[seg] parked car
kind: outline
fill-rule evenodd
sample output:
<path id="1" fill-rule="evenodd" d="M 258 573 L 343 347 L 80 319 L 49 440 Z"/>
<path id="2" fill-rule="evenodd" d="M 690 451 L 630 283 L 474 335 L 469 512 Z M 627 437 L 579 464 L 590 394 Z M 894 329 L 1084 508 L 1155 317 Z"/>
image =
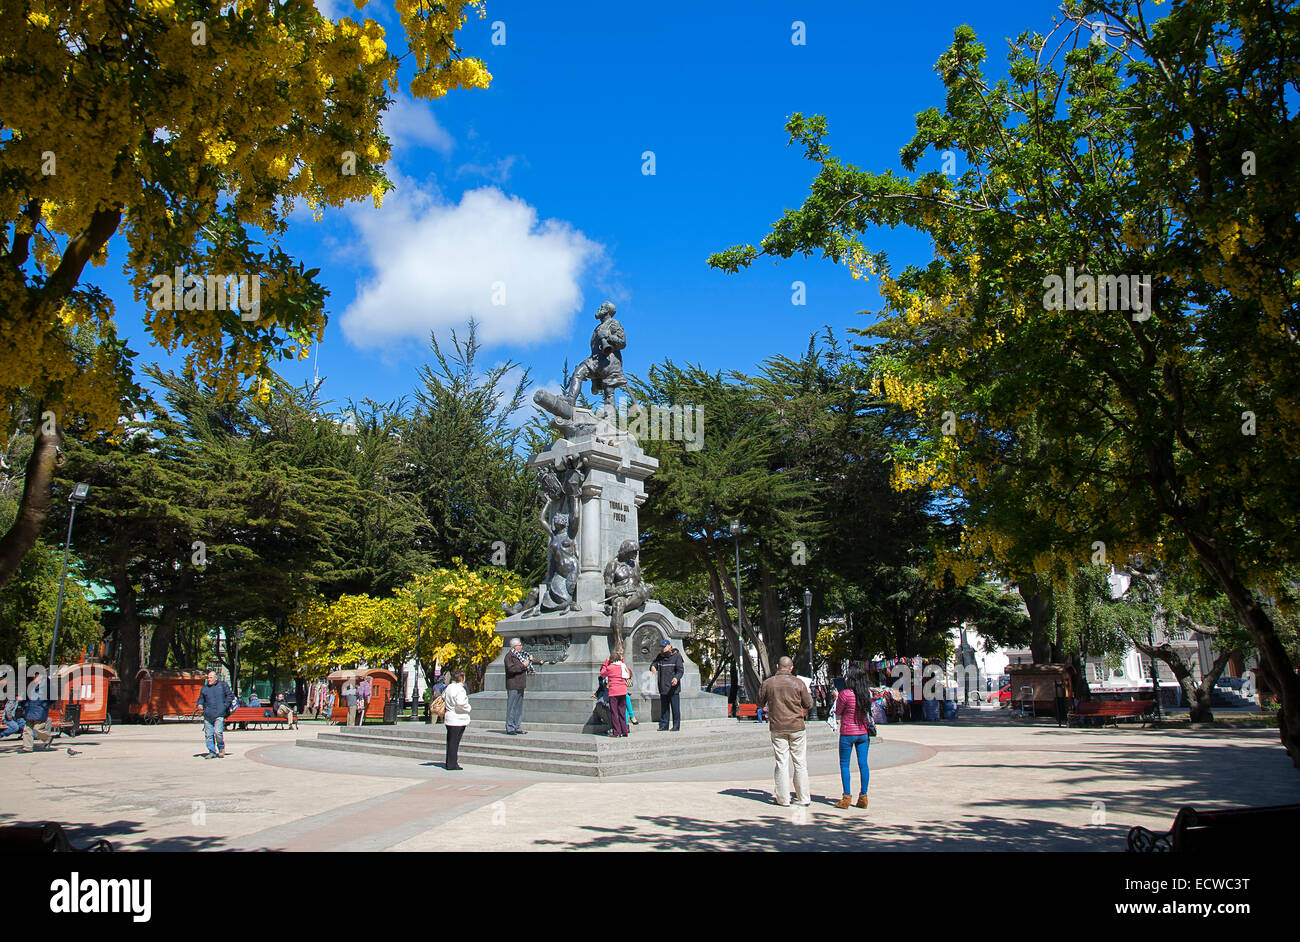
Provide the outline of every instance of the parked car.
<path id="1" fill-rule="evenodd" d="M 991 694 L 989 698 L 990 702 L 997 702 L 1000 706 L 1005 707 L 1009 706 L 1012 700 L 1012 691 L 1011 682 L 1009 676 L 1004 675 L 999 681 L 999 687 L 996 693 Z"/>

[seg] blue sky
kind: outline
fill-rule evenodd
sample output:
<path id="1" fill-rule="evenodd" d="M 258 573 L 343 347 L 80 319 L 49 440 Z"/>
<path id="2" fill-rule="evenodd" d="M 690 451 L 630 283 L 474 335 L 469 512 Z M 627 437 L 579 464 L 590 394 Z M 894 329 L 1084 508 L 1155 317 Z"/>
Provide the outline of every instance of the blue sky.
<path id="1" fill-rule="evenodd" d="M 413 390 L 431 328 L 443 336 L 475 315 L 483 327 L 485 366 L 513 359 L 532 369 L 533 381 L 555 387 L 566 359 L 574 365 L 585 355 L 597 305 L 612 298 L 628 334 L 625 367 L 638 375 L 663 358 L 746 372 L 774 353 L 798 354 L 821 326 L 866 326 L 858 311 L 876 306 L 879 297 L 843 269 L 816 259 L 760 264 L 735 276 L 713 271 L 705 262 L 711 252 L 760 239 L 783 209 L 800 204 L 815 167 L 785 145 L 784 120 L 794 111 L 827 115 L 833 150 L 848 162 L 874 170 L 895 168 L 918 111 L 942 104 L 942 87 L 932 68 L 959 24 L 971 24 L 989 50 L 991 70 L 1003 67 L 1005 40 L 1025 29 L 1048 29 L 1056 0 L 997 3 L 726 2 L 662 4 L 488 0 L 486 19 L 470 19 L 460 37 L 466 53 L 483 59 L 495 78 L 489 90 L 458 91 L 439 102 L 400 101 L 385 123 L 395 148 L 390 175 L 397 185 L 379 212 L 369 203 L 327 212 L 322 222 L 297 214 L 283 246 L 320 274 L 329 291 L 327 335 L 312 359 L 283 371 L 296 382 L 319 370 L 329 399 L 394 399 Z M 115 272 L 92 274 L 117 300 L 121 332 L 139 353 L 137 363 L 179 363 L 149 344 L 134 301 Z M 882 233 L 871 247 L 889 251 L 895 266 L 928 257 L 925 241 L 904 230 Z M 363 13 L 387 25 L 392 49 L 402 44 L 390 3 L 372 0 Z M 330 0 L 321 9 L 355 17 L 351 2 Z M 790 303 L 795 280 L 806 283 L 806 305 Z M 794 21 L 806 24 L 806 46 L 791 43 Z M 655 175 L 642 173 L 645 151 L 654 151 Z M 505 24 L 505 45 L 490 42 L 497 21 Z M 109 271 L 123 255 L 120 239 L 111 248 Z"/>

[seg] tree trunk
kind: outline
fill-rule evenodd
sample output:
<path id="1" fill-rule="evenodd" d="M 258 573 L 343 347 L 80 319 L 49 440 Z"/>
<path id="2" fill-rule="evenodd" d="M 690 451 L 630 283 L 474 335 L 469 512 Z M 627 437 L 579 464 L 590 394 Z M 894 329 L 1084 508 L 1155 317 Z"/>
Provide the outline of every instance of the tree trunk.
<path id="1" fill-rule="evenodd" d="M 755 637 L 753 626 L 748 617 L 740 616 L 741 605 L 735 580 L 728 576 L 723 578 L 724 569 L 721 573 L 711 554 L 703 554 L 708 570 L 708 581 L 714 592 L 714 607 L 722 609 L 718 618 L 725 625 L 731 625 L 731 613 L 727 612 L 723 587 L 728 585 L 732 590 L 732 599 L 736 601 L 737 623 L 736 634 L 750 643 L 740 643 L 741 663 L 745 673 L 745 691 L 751 696 L 757 695 L 760 678 L 749 653 L 749 649 L 752 645 L 760 658 L 766 660 L 767 652 L 763 646 L 762 638 Z"/>
<path id="2" fill-rule="evenodd" d="M 1078 678 L 1075 691 L 1076 698 L 1081 702 L 1087 702 L 1091 700 L 1091 692 L 1086 667 L 1086 657 L 1076 653 L 1069 656 L 1067 663 L 1074 668 L 1075 673 Z"/>
<path id="3" fill-rule="evenodd" d="M 1217 547 L 1213 540 L 1185 527 L 1184 531 L 1203 566 L 1224 592 L 1239 620 L 1249 633 L 1259 653 L 1261 674 L 1279 698 L 1279 737 L 1295 767 L 1300 771 L 1300 680 L 1270 617 L 1238 577 L 1235 566 Z"/>
<path id="4" fill-rule="evenodd" d="M 744 645 L 741 641 L 741 631 L 734 627 L 726 603 L 726 596 L 721 575 L 714 560 L 710 554 L 704 552 L 703 558 L 708 574 L 713 597 L 715 613 L 724 632 L 732 646 L 733 656 L 739 652 L 744 686 L 751 696 L 756 695 L 759 679 Z"/>
<path id="5" fill-rule="evenodd" d="M 172 602 L 164 606 L 156 624 L 150 641 L 148 661 L 147 665 L 149 670 L 163 670 L 167 668 L 168 652 L 171 646 L 176 624 L 179 618 L 180 607 Z"/>
<path id="6" fill-rule="evenodd" d="M 130 705 L 136 702 L 138 688 L 136 676 L 140 668 L 141 635 L 134 588 L 128 572 L 124 566 L 113 574 L 114 596 L 118 611 L 117 634 L 117 653 L 115 667 L 120 678 L 119 699 L 123 720 L 127 717 Z"/>
<path id="7" fill-rule="evenodd" d="M 23 559 L 39 537 L 52 507 L 51 488 L 58 455 L 59 434 L 47 435 L 43 432 L 44 424 L 37 415 L 37 428 L 32 451 L 26 465 L 23 491 L 13 524 L 0 540 L 0 590 L 6 586 Z"/>
<path id="8" fill-rule="evenodd" d="M 706 556 L 704 560 L 709 577 L 712 603 L 719 626 L 728 645 L 728 654 L 726 660 L 731 669 L 729 702 L 733 704 L 738 701 L 736 691 L 739 685 L 737 666 L 740 649 L 739 637 L 730 617 L 719 575 L 711 559 Z"/>
<path id="9" fill-rule="evenodd" d="M 779 595 L 770 570 L 766 563 L 760 560 L 759 567 L 761 592 L 760 596 L 762 632 L 765 645 L 766 664 L 764 668 L 764 676 L 770 676 L 772 672 L 771 667 L 787 654 L 783 626 L 783 615 Z"/>
<path id="10" fill-rule="evenodd" d="M 1052 603 L 1050 594 L 1038 594 L 1031 589 L 1020 587 L 1018 589 L 1027 608 L 1031 625 L 1031 656 L 1034 663 L 1052 663 L 1052 645 L 1048 633 L 1052 612 Z"/>
<path id="11" fill-rule="evenodd" d="M 1167 642 L 1154 647 L 1136 641 L 1135 648 L 1141 653 L 1168 666 L 1178 683 L 1189 706 L 1191 722 L 1213 722 L 1209 691 L 1203 684 L 1198 688 L 1193 678 L 1190 668 L 1178 653 Z"/>

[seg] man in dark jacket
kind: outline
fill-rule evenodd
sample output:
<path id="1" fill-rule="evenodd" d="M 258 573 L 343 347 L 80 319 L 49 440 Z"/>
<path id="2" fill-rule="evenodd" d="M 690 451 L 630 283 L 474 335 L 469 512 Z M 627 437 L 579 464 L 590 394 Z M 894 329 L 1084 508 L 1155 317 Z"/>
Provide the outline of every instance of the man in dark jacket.
<path id="1" fill-rule="evenodd" d="M 219 680 L 216 671 L 210 670 L 207 675 L 206 684 L 201 688 L 196 708 L 202 710 L 206 748 L 205 759 L 225 758 L 224 743 L 224 723 L 235 695 L 224 680 Z"/>
<path id="2" fill-rule="evenodd" d="M 527 675 L 532 669 L 532 658 L 522 652 L 522 640 L 513 637 L 503 659 L 506 673 L 507 704 L 506 715 L 506 733 L 512 735 L 527 734 L 521 728 L 523 709 L 523 701 Z"/>
<path id="3" fill-rule="evenodd" d="M 50 695 L 50 684 L 47 676 L 42 675 L 31 682 L 27 690 L 27 698 L 24 704 L 25 724 L 22 728 L 20 752 L 35 752 L 37 739 L 44 743 L 47 751 L 51 748 L 53 734 L 49 717 L 49 707 L 52 701 Z"/>
<path id="4" fill-rule="evenodd" d="M 661 706 L 659 731 L 667 731 L 670 711 L 672 716 L 672 731 L 681 731 L 680 702 L 681 680 L 684 674 L 684 661 L 680 652 L 673 648 L 670 640 L 666 638 L 661 641 L 661 651 L 651 662 L 650 671 L 657 675 Z"/>

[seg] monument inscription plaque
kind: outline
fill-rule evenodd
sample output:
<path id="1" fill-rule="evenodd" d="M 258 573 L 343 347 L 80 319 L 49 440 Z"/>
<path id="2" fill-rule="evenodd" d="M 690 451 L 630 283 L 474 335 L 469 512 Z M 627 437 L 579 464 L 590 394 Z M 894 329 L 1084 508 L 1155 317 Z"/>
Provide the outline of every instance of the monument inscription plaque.
<path id="1" fill-rule="evenodd" d="M 527 653 L 532 655 L 536 662 L 551 664 L 561 663 L 567 659 L 571 640 L 567 636 L 555 635 L 538 635 L 529 639 L 527 646 Z"/>

